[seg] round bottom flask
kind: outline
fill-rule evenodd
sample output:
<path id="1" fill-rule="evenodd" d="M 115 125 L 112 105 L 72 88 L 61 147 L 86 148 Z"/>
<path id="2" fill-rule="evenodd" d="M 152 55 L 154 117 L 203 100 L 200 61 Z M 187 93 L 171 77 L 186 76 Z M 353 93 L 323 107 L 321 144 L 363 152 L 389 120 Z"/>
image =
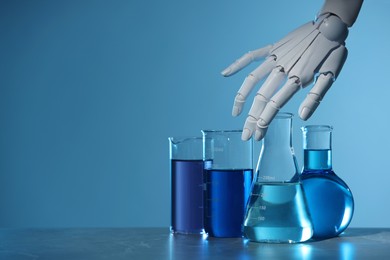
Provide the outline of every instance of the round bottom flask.
<path id="1" fill-rule="evenodd" d="M 303 143 L 304 153 L 304 167 L 300 177 L 307 200 L 307 204 L 310 212 L 313 226 L 313 239 L 324 239 L 337 236 L 343 232 L 348 226 L 352 220 L 354 209 L 354 202 L 352 192 L 344 181 L 333 172 L 332 167 L 332 155 L 331 142 L 332 126 L 323 126 L 314 125 L 302 127 L 304 144 Z"/>

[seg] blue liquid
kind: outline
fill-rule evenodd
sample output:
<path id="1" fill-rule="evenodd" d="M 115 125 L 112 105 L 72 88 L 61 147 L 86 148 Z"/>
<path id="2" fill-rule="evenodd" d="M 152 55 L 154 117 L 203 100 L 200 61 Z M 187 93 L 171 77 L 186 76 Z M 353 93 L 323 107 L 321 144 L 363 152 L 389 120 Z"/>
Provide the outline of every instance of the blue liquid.
<path id="1" fill-rule="evenodd" d="M 171 160 L 171 231 L 179 233 L 197 233 L 199 234 L 203 232 L 203 173 L 204 165 L 203 160 Z"/>
<path id="2" fill-rule="evenodd" d="M 331 159 L 331 151 L 330 149 L 326 149 L 312 150 L 305 149 L 304 152 L 304 161 L 305 169 L 325 170 L 330 169 L 332 168 Z"/>
<path id="3" fill-rule="evenodd" d="M 257 242 L 286 243 L 290 243 L 303 242 L 308 240 L 312 237 L 313 231 L 303 191 L 300 182 L 294 183 L 254 183 L 248 205 L 248 210 L 246 214 L 243 231 L 245 237 L 252 241 Z"/>
<path id="4" fill-rule="evenodd" d="M 300 176 L 301 181 L 303 186 L 312 220 L 314 232 L 313 239 L 324 239 L 334 237 L 343 232 L 348 226 L 352 220 L 354 209 L 354 202 L 352 194 L 346 183 L 335 174 L 331 168 L 331 162 L 326 168 L 327 162 L 330 162 L 331 150 L 304 150 L 305 160 L 305 166 L 303 171 Z"/>
<path id="5" fill-rule="evenodd" d="M 204 219 L 205 231 L 209 236 L 216 237 L 242 237 L 242 225 L 244 218 L 246 204 L 249 197 L 253 177 L 253 173 L 251 169 L 241 169 L 239 170 L 205 170 L 205 196 L 204 211 L 205 217 Z"/>

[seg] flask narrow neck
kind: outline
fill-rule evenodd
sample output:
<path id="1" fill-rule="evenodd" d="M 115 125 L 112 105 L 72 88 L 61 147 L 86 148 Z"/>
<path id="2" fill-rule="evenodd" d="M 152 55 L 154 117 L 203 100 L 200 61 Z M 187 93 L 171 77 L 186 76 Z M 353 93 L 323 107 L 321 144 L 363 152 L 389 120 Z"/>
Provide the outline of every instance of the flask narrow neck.
<path id="1" fill-rule="evenodd" d="M 292 121 L 291 117 L 281 117 L 279 118 L 275 118 L 268 130 L 266 135 L 263 140 L 263 146 L 272 147 L 270 146 L 275 147 L 283 149 L 292 147 Z"/>
<path id="2" fill-rule="evenodd" d="M 256 181 L 263 182 L 290 182 L 292 178 L 298 171 L 296 160 L 292 146 L 292 114 L 288 113 L 279 113 L 268 127 L 267 134 L 265 135 L 256 170 Z"/>
<path id="3" fill-rule="evenodd" d="M 317 171 L 326 170 L 332 170 L 332 153 L 331 149 L 304 149 L 304 170 L 308 171 L 319 170 Z"/>
<path id="4" fill-rule="evenodd" d="M 302 127 L 303 137 L 304 161 L 304 171 L 317 171 L 332 170 L 332 127 L 324 125 L 314 125 L 310 126 Z"/>

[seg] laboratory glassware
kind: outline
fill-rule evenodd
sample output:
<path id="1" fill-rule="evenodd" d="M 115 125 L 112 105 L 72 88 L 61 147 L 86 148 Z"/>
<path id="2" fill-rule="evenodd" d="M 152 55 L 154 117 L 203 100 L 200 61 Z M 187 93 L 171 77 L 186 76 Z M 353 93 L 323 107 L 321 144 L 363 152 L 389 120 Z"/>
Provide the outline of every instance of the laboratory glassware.
<path id="1" fill-rule="evenodd" d="M 253 145 L 252 141 L 241 141 L 242 130 L 202 130 L 204 143 L 203 147 L 204 149 L 203 158 L 205 162 L 204 181 L 204 227 L 207 234 L 212 237 L 242 237 L 242 225 L 244 217 L 246 203 L 249 196 L 251 186 L 253 178 L 253 170 L 252 155 Z"/>
<path id="2" fill-rule="evenodd" d="M 332 126 L 324 125 L 309 125 L 301 128 L 303 134 L 304 166 L 300 176 L 306 196 L 314 230 L 313 239 L 324 239 L 337 236 L 345 230 L 352 220 L 354 209 L 354 201 L 352 193 L 348 186 L 340 177 L 336 175 L 332 168 Z"/>
<path id="3" fill-rule="evenodd" d="M 243 227 L 244 236 L 250 240 L 255 242 L 278 243 L 294 243 L 308 241 L 312 236 L 313 230 L 309 212 L 307 207 L 306 200 L 301 183 L 299 179 L 299 174 L 296 160 L 292 145 L 292 114 L 279 112 L 275 117 L 269 126 L 263 141 L 250 196 L 248 201 L 245 219 Z"/>
<path id="4" fill-rule="evenodd" d="M 201 234 L 204 232 L 203 225 L 203 172 L 204 168 L 203 155 L 203 139 L 200 135 L 199 137 L 170 137 L 169 140 L 171 185 L 171 226 L 170 228 L 172 233 L 191 234 Z"/>

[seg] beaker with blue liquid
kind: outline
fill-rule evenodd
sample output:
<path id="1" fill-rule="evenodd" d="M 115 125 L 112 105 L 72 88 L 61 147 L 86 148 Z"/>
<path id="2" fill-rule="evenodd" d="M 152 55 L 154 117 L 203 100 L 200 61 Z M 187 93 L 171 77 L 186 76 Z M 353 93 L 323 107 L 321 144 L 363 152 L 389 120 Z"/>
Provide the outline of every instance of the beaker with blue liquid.
<path id="1" fill-rule="evenodd" d="M 204 224 L 205 232 L 211 237 L 242 237 L 242 226 L 244 218 L 246 204 L 248 199 L 253 178 L 252 150 L 253 146 L 252 140 L 245 142 L 241 140 L 242 130 L 202 130 L 204 145 L 204 149 L 203 158 L 205 162 L 204 181 Z"/>
<path id="2" fill-rule="evenodd" d="M 294 243 L 307 241 L 313 236 L 313 227 L 307 205 L 306 199 L 299 176 L 297 164 L 292 144 L 292 114 L 279 112 L 268 127 L 267 133 L 264 137 L 250 196 L 248 201 L 245 219 L 243 227 L 243 232 L 245 237 L 254 242 L 277 243 Z"/>
<path id="3" fill-rule="evenodd" d="M 347 184 L 333 171 L 332 162 L 332 127 L 327 125 L 312 125 L 303 127 L 302 126 L 304 157 L 304 166 L 300 178 L 302 182 L 307 199 L 308 207 L 310 212 L 314 230 L 313 239 L 324 239 L 337 236 L 343 232 L 348 226 L 352 220 L 354 209 L 354 201 L 352 193 Z"/>
<path id="4" fill-rule="evenodd" d="M 170 228 L 172 233 L 187 234 L 201 234 L 204 232 L 203 225 L 203 172 L 204 168 L 203 153 L 203 137 L 169 137 L 169 148 L 171 179 L 171 226 Z"/>

